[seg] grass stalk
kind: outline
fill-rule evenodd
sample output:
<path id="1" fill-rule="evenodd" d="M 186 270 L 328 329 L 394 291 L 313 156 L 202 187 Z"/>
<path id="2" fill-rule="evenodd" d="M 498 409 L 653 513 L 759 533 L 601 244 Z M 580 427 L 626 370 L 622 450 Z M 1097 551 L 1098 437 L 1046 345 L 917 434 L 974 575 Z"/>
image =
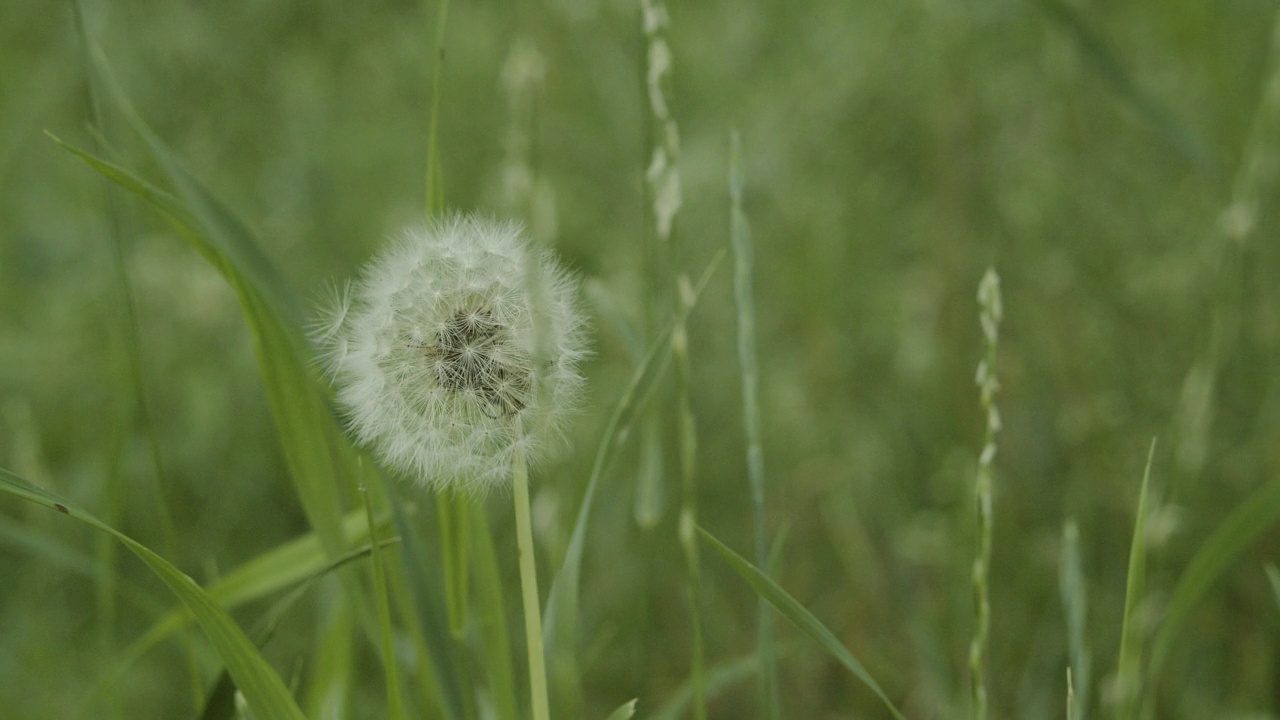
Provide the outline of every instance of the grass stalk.
<path id="1" fill-rule="evenodd" d="M 439 0 L 436 16 L 434 46 L 434 61 L 432 65 L 431 98 L 431 106 L 429 120 L 426 176 L 425 181 L 425 207 L 427 219 L 432 219 L 441 216 L 444 210 L 443 174 L 439 146 L 439 128 L 442 67 L 444 63 L 445 45 L 445 34 L 449 5 L 449 0 Z"/>
<path id="2" fill-rule="evenodd" d="M 1140 702 L 1141 668 L 1145 632 L 1141 618 L 1141 606 L 1145 593 L 1146 555 L 1146 521 L 1148 513 L 1149 483 L 1156 442 L 1153 438 L 1149 451 L 1139 497 L 1129 558 L 1124 610 L 1116 678 L 1116 688 L 1118 697 L 1116 718 L 1124 720 L 1136 717 Z"/>
<path id="3" fill-rule="evenodd" d="M 364 492 L 362 498 L 369 528 L 375 598 L 378 622 L 381 656 L 384 667 L 388 704 L 388 720 L 403 720 L 406 716 L 395 655 L 387 581 L 383 552 L 377 536 L 377 527 L 368 493 Z"/>
<path id="4" fill-rule="evenodd" d="M 988 710 L 988 694 L 986 685 L 985 666 L 990 627 L 989 577 L 993 530 L 993 483 L 996 437 L 1001 425 L 995 397 L 999 387 L 996 371 L 999 324 L 1003 316 L 998 273 L 989 268 L 979 284 L 978 297 L 980 320 L 986 345 L 985 355 L 978 368 L 976 380 L 980 390 L 980 401 L 986 417 L 985 439 L 979 461 L 974 494 L 977 516 L 978 544 L 972 572 L 974 598 L 975 628 L 969 651 L 972 715 L 975 720 L 985 720 Z"/>
<path id="5" fill-rule="evenodd" d="M 533 539 L 532 535 L 527 463 L 523 452 L 517 452 L 513 472 L 514 497 L 519 563 L 525 624 L 533 720 L 550 720 L 547 677 L 545 663 Z"/>
<path id="6" fill-rule="evenodd" d="M 1091 660 L 1085 641 L 1085 627 L 1087 612 L 1087 597 L 1084 574 L 1080 556 L 1078 526 L 1074 520 L 1069 520 L 1064 527 L 1060 575 L 1060 589 L 1066 618 L 1068 651 L 1068 678 L 1071 683 L 1070 696 L 1074 698 L 1066 720 L 1084 720 L 1089 698 Z"/>
<path id="7" fill-rule="evenodd" d="M 691 645 L 691 672 L 695 690 L 694 717 L 698 720 L 706 719 L 704 653 L 699 583 L 698 545 L 694 529 L 697 523 L 696 484 L 697 433 L 690 395 L 691 378 L 686 317 L 692 305 L 694 292 L 689 277 L 682 269 L 682 248 L 675 232 L 675 217 L 682 203 L 680 177 L 678 166 L 680 151 L 678 127 L 671 114 L 668 102 L 668 86 L 672 69 L 672 55 L 666 40 L 666 29 L 670 21 L 665 5 L 659 0 L 640 0 L 642 27 L 647 42 L 646 83 L 652 123 L 652 154 L 646 173 L 652 203 L 658 255 L 665 256 L 659 263 L 667 271 L 663 283 L 669 311 L 674 321 L 672 335 L 672 358 L 675 374 L 673 406 L 677 430 L 676 438 L 681 490 L 679 537 L 685 559 L 688 585 L 686 594 L 690 615 Z"/>
<path id="8" fill-rule="evenodd" d="M 742 377 L 743 413 L 747 452 L 747 477 L 752 499 L 755 540 L 756 562 L 761 571 L 768 574 L 770 566 L 764 514 L 764 466 L 761 416 L 759 398 L 760 373 L 758 365 L 753 290 L 754 251 L 743 203 L 743 180 L 741 162 L 741 137 L 734 129 L 730 134 L 729 168 L 730 222 L 730 235 L 735 264 L 734 295 L 737 312 L 738 338 L 737 350 Z M 757 643 L 759 650 L 759 700 L 762 717 L 772 720 L 781 717 L 773 629 L 773 613 L 766 600 L 758 599 Z"/>
<path id="9" fill-rule="evenodd" d="M 469 600 L 470 556 L 469 499 L 458 494 L 446 493 L 438 496 L 436 500 L 437 517 L 439 525 L 446 602 L 450 632 L 457 641 L 462 642 L 465 637 Z"/>

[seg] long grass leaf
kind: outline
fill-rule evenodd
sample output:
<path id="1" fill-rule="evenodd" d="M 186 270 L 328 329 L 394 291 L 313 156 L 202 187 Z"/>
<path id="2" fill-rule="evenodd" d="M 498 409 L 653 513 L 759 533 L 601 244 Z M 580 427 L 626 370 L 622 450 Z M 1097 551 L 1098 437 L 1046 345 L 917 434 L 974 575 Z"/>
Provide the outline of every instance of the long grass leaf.
<path id="1" fill-rule="evenodd" d="M 53 567 L 98 583 L 104 583 L 107 575 L 114 573 L 112 566 L 54 537 L 48 536 L 35 527 L 29 527 L 4 516 L 0 516 L 0 543 L 31 554 L 47 567 Z M 164 612 L 167 603 L 151 590 L 126 578 L 116 578 L 114 590 L 116 597 L 125 599 L 129 606 L 149 616 Z"/>
<path id="2" fill-rule="evenodd" d="M 1186 623 L 1194 609 L 1228 568 L 1238 560 L 1242 551 L 1280 520 L 1280 479 L 1276 479 L 1255 491 L 1236 508 L 1198 549 L 1180 576 L 1169 598 L 1163 619 L 1152 643 L 1149 675 L 1153 681 L 1157 681 L 1174 644 L 1183 635 Z"/>
<path id="3" fill-rule="evenodd" d="M 489 526 L 483 508 L 472 504 L 470 511 L 473 515 L 471 519 L 474 581 L 479 627 L 490 697 L 497 718 L 519 718 L 519 704 L 510 637 L 500 569 Z"/>
<path id="4" fill-rule="evenodd" d="M 1079 530 L 1074 520 L 1069 520 L 1064 527 L 1060 572 L 1060 589 L 1066 621 L 1069 664 L 1068 672 L 1073 681 L 1072 695 L 1074 699 L 1067 720 L 1084 720 L 1084 708 L 1088 708 L 1090 668 L 1091 660 L 1086 642 L 1087 595 L 1079 548 Z"/>
<path id="5" fill-rule="evenodd" d="M 1132 718 L 1136 712 L 1141 680 L 1141 664 L 1145 631 L 1140 614 L 1141 606 L 1145 596 L 1147 503 L 1151 468 L 1156 444 L 1153 438 L 1150 448 L 1140 492 L 1129 558 L 1124 610 L 1116 679 L 1116 685 L 1119 696 L 1117 718 Z"/>
<path id="6" fill-rule="evenodd" d="M 427 142 L 427 162 L 425 196 L 426 200 L 425 212 L 428 219 L 440 218 L 444 211 L 443 173 L 439 144 L 439 133 L 442 86 L 441 78 L 445 55 L 445 35 L 450 0 L 438 0 L 435 27 L 435 51 L 432 66 L 431 101 Z"/>
<path id="7" fill-rule="evenodd" d="M 387 717 L 391 720 L 402 720 L 406 717 L 395 653 L 390 604 L 387 587 L 385 564 L 381 550 L 377 542 L 376 530 L 371 531 L 373 575 L 379 634 L 379 644 L 384 668 L 388 705 Z M 368 526 L 376 529 L 372 507 L 367 493 L 364 497 L 364 507 Z"/>
<path id="8" fill-rule="evenodd" d="M 232 569 L 205 589 L 224 608 L 234 609 L 326 572 L 348 557 L 348 553 L 334 560 L 328 558 L 313 531 L 263 553 Z M 179 608 L 165 613 L 123 653 L 117 665 L 125 669 L 149 649 L 183 627 L 190 619 L 186 612 Z M 366 520 L 363 511 L 353 511 L 345 517 L 343 528 L 346 547 L 366 542 L 368 537 Z"/>
<path id="9" fill-rule="evenodd" d="M 236 623 L 195 581 L 148 548 L 71 503 L 0 468 L 0 490 L 31 502 L 60 512 L 113 536 L 138 557 L 162 580 L 186 607 L 203 630 L 259 720 L 306 720 L 304 716 L 278 675 Z"/>
<path id="10" fill-rule="evenodd" d="M 335 595 L 336 601 L 329 604 L 326 615 L 317 623 L 315 649 L 309 659 L 309 676 L 303 705 L 309 718 L 329 720 L 351 717 L 351 696 L 356 663 L 354 649 L 355 621 L 350 604 L 340 600 L 341 596 Z"/>
<path id="11" fill-rule="evenodd" d="M 667 329 L 655 342 L 637 368 L 616 404 L 599 442 L 591 471 L 566 552 L 560 568 L 553 580 L 543 618 L 543 632 L 553 690 L 562 697 L 572 697 L 578 695 L 580 678 L 576 661 L 577 615 L 581 564 L 585 546 L 585 535 L 598 483 L 622 442 L 631 434 L 639 408 L 643 407 L 657 381 L 669 366 L 671 329 Z M 722 252 L 712 260 L 694 290 L 691 309 L 723 256 Z"/>
<path id="12" fill-rule="evenodd" d="M 1135 111 L 1139 117 L 1153 128 L 1162 140 L 1186 159 L 1205 169 L 1212 169 L 1214 158 L 1207 144 L 1184 122 L 1178 119 L 1169 106 L 1143 87 L 1124 66 L 1115 50 L 1086 20 L 1079 10 L 1064 0 L 1038 0 L 1036 4 L 1043 13 L 1069 36 L 1084 57 L 1095 69 L 1115 94 Z"/>
<path id="13" fill-rule="evenodd" d="M 368 544 L 356 548 L 357 543 L 367 543 L 367 527 L 363 511 L 352 511 L 345 520 L 348 544 L 353 549 L 330 561 L 314 533 L 309 533 L 252 559 L 233 569 L 204 589 L 220 606 L 229 611 L 268 596 L 291 586 L 307 586 L 368 552 Z M 150 649 L 191 622 L 192 618 L 184 607 L 180 606 L 165 613 L 121 653 L 110 669 L 97 680 L 86 694 L 85 705 L 91 704 L 94 698 L 120 682 L 129 668 Z"/>
<path id="14" fill-rule="evenodd" d="M 758 650 L 742 656 L 710 666 L 705 677 L 705 687 L 708 700 L 713 699 L 727 689 L 757 676 L 761 666 Z M 681 684 L 667 699 L 661 707 L 646 716 L 648 720 L 678 720 L 686 715 L 689 706 L 692 702 L 694 693 L 692 679 Z M 785 657 L 797 647 L 796 640 L 790 642 L 775 644 L 775 648 L 778 652 L 777 657 Z"/>
<path id="15" fill-rule="evenodd" d="M 273 603 L 266 613 L 261 615 L 248 634 L 257 647 L 264 648 L 274 635 L 276 630 L 297 604 L 317 583 L 339 567 L 372 554 L 398 542 L 398 538 L 387 538 L 370 545 L 366 545 L 351 552 L 332 562 L 294 587 Z M 224 669 L 211 693 L 201 720 L 233 720 L 235 709 L 234 697 L 235 687 L 232 678 Z M 350 654 L 350 642 L 340 637 L 333 643 L 339 647 L 338 653 Z M 327 652 L 328 648 L 322 647 L 317 653 Z M 331 643 L 327 641 L 319 645 L 326 646 Z"/>
<path id="16" fill-rule="evenodd" d="M 451 651 L 453 639 L 448 626 L 445 602 L 439 591 L 443 584 L 439 575 L 432 572 L 435 565 L 429 562 L 427 546 L 420 530 L 420 522 L 412 522 L 407 510 L 413 503 L 403 496 L 394 497 L 390 505 L 396 529 L 402 541 L 404 578 L 412 605 L 406 609 L 419 629 L 421 641 L 427 651 L 427 656 L 420 666 L 432 668 L 429 679 L 439 693 L 441 713 L 450 720 L 459 720 L 470 717 L 471 696 L 464 671 Z M 390 492 L 408 492 L 407 488 L 391 487 Z"/>
<path id="17" fill-rule="evenodd" d="M 159 209 L 187 241 L 220 272 L 235 291 L 252 332 L 255 351 L 286 462 L 307 516 L 331 556 L 340 553 L 341 537 L 342 489 L 354 489 L 350 471 L 355 465 L 355 453 L 338 430 L 327 405 L 308 372 L 299 327 L 299 303 L 243 222 L 194 179 L 135 111 L 114 78 L 102 53 L 95 48 L 91 54 L 97 82 L 112 107 L 143 140 L 150 156 L 176 191 L 176 196 L 164 192 L 126 170 L 58 141 L 84 162 Z"/>
<path id="18" fill-rule="evenodd" d="M 757 565 L 767 573 L 769 568 L 765 516 L 763 436 L 759 396 L 760 372 L 757 357 L 756 322 L 754 296 L 754 252 L 750 230 L 743 205 L 744 187 L 741 153 L 741 137 L 735 129 L 730 134 L 729 174 L 730 218 L 730 236 L 734 260 L 734 295 L 737 312 L 738 336 L 737 350 L 741 373 L 744 429 L 747 449 L 747 478 L 752 501 Z M 773 616 L 762 598 L 757 607 L 757 645 L 760 649 L 759 703 L 764 718 L 773 719 L 780 717 L 777 672 L 774 648 Z"/>
<path id="19" fill-rule="evenodd" d="M 706 542 L 729 564 L 731 568 L 751 586 L 757 594 L 768 602 L 786 619 L 826 650 L 869 688 L 881 701 L 896 720 L 906 720 L 875 680 L 850 651 L 842 645 L 835 635 L 808 610 L 766 575 L 700 526 L 698 531 Z"/>

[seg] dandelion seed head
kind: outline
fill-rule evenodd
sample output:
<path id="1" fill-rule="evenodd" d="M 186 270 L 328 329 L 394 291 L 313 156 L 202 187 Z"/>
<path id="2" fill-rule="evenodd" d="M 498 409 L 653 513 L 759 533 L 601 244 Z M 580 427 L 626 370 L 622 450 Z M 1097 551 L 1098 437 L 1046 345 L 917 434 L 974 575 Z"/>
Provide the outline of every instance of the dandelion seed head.
<path id="1" fill-rule="evenodd" d="M 534 464 L 558 444 L 564 423 L 581 394 L 582 380 L 576 367 L 586 351 L 583 325 L 576 298 L 576 281 L 546 252 L 529 248 L 518 225 L 469 216 L 454 217 L 407 231 L 368 264 L 339 311 L 330 310 L 316 326 L 327 330 L 313 334 L 352 434 L 390 468 L 425 485 L 476 493 L 508 482 L 514 453 L 521 452 Z"/>

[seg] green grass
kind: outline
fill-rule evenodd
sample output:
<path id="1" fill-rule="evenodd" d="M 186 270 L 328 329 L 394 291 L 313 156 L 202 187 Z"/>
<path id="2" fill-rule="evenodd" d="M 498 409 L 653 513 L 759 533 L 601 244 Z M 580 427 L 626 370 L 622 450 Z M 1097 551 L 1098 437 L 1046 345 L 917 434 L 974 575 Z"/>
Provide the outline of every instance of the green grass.
<path id="1" fill-rule="evenodd" d="M 983 585 L 991 622 L 979 655 L 988 718 L 1277 716 L 1275 636 L 1280 610 L 1274 543 L 1280 516 L 1280 256 L 1275 198 L 1280 24 L 1269 4 L 1010 2 L 1001 4 L 667 3 L 673 74 L 659 78 L 670 118 L 653 114 L 640 3 L 297 5 L 277 2 L 86 4 L 81 24 L 70 4 L 0 3 L 0 487 L 0 708 L 25 718 L 233 717 L 237 686 L 258 717 L 531 717 L 511 497 L 444 502 L 380 472 L 345 438 L 300 332 L 322 287 L 347 277 L 399 227 L 448 209 L 518 216 L 586 280 L 594 330 L 588 403 L 569 430 L 563 457 L 528 478 L 553 717 L 895 717 L 961 717 L 973 711 L 969 649 L 980 626 L 972 564 L 990 530 Z M 972 372 L 986 352 L 972 291 L 994 265 L 1006 306 L 998 351 L 1001 429 L 987 527 L 975 522 L 974 489 L 987 424 Z M 682 201 L 666 246 L 653 211 L 662 190 L 645 179 L 655 146 L 677 158 Z"/>

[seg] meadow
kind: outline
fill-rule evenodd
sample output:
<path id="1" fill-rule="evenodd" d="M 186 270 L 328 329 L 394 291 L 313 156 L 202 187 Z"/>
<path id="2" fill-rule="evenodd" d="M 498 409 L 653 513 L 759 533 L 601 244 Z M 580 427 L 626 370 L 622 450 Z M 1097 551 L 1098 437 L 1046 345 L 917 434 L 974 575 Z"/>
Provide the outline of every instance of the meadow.
<path id="1" fill-rule="evenodd" d="M 540 2 L 0 2 L 0 717 L 27 720 L 82 718 L 533 718 L 513 491 L 437 492 L 382 466 L 354 440 L 307 333 L 328 297 L 403 229 L 451 212 L 517 220 L 577 278 L 592 352 L 581 362 L 585 391 L 556 456 L 531 468 L 529 508 L 552 718 L 1280 718 L 1280 215 L 1280 8 L 1263 0 L 977 0 L 970 2 L 547 0 Z"/>

